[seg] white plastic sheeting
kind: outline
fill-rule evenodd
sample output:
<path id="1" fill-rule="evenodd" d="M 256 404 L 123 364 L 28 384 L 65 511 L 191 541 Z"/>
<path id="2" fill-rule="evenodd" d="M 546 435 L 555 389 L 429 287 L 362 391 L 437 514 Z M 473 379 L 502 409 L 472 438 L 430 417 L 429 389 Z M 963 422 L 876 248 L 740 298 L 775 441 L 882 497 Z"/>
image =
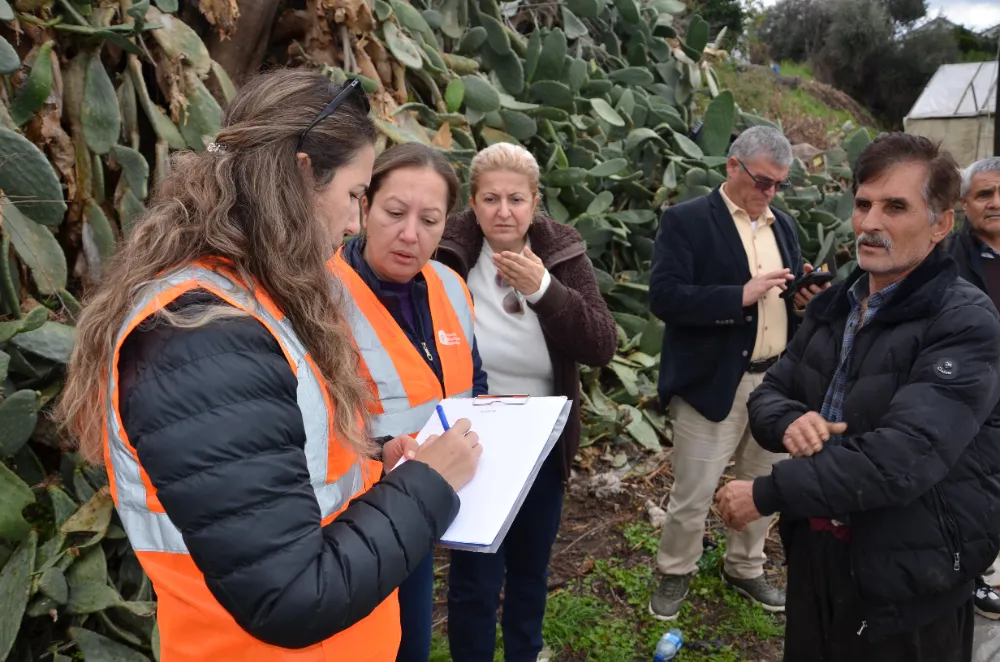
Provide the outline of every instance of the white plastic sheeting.
<path id="1" fill-rule="evenodd" d="M 997 61 L 980 62 L 942 65 L 933 76 L 908 114 L 905 120 L 958 118 L 994 114 L 996 105 Z"/>

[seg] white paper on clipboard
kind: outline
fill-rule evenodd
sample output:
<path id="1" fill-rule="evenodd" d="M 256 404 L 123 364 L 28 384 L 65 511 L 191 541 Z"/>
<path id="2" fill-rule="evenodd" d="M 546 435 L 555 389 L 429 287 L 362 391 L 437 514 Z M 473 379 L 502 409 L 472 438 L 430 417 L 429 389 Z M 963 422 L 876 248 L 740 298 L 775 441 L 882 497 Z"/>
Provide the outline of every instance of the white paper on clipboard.
<path id="1" fill-rule="evenodd" d="M 565 396 L 554 397 L 468 398 L 447 399 L 440 402 L 450 426 L 463 417 L 471 422 L 471 429 L 477 433 L 483 450 L 474 478 L 457 492 L 462 504 L 459 513 L 440 541 L 441 545 L 448 548 L 493 553 L 498 549 L 542 466 L 566 425 L 572 404 Z M 435 412 L 420 431 L 416 440 L 420 445 L 432 434 L 443 434 L 443 426 Z"/>

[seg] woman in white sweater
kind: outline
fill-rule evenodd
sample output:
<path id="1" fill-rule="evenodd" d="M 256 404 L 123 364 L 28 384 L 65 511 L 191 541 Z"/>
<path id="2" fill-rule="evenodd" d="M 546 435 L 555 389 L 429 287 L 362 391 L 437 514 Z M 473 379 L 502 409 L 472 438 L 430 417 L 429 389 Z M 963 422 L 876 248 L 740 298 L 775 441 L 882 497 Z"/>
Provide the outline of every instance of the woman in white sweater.
<path id="1" fill-rule="evenodd" d="M 542 647 L 542 622 L 547 592 L 547 568 L 552 545 L 559 527 L 564 483 L 580 440 L 578 364 L 603 365 L 611 360 L 617 345 L 616 325 L 601 295 L 580 233 L 539 213 L 538 164 L 528 150 L 504 142 L 485 148 L 473 159 L 470 180 L 470 209 L 450 218 L 436 257 L 466 278 L 475 302 L 475 334 L 491 394 L 517 393 L 535 396 L 566 395 L 573 403 L 570 419 L 560 440 L 546 460 L 497 554 L 453 551 L 449 579 L 449 639 L 452 657 L 457 662 L 493 662 L 499 593 L 504 589 L 503 631 L 505 662 L 534 662 Z"/>

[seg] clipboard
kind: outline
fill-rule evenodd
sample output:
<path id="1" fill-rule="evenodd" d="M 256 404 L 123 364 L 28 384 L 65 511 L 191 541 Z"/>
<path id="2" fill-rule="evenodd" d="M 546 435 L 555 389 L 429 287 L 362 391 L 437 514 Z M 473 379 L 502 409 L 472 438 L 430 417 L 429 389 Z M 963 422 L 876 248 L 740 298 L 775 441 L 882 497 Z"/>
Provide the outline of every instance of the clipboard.
<path id="1" fill-rule="evenodd" d="M 572 403 L 564 396 L 538 397 L 516 394 L 505 394 L 479 397 L 446 399 L 439 403 L 452 424 L 463 417 L 470 420 L 484 450 L 474 478 L 457 492 L 462 504 L 458 514 L 439 542 L 442 547 L 493 554 L 498 549 L 532 486 L 537 475 L 562 433 L 569 418 Z M 443 434 L 443 427 L 435 411 L 417 435 L 416 442 L 421 445 L 431 434 Z"/>

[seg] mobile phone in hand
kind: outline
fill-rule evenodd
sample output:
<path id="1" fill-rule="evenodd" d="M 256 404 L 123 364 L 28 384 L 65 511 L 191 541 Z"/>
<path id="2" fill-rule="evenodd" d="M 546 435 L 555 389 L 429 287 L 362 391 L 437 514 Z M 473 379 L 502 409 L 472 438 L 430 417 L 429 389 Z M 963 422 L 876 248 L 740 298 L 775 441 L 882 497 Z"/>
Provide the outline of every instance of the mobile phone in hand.
<path id="1" fill-rule="evenodd" d="M 822 270 L 824 271 L 812 271 L 804 275 L 786 287 L 785 291 L 780 294 L 781 298 L 788 299 L 794 297 L 799 290 L 814 285 L 822 285 L 833 280 L 836 276 L 833 272 Z"/>

